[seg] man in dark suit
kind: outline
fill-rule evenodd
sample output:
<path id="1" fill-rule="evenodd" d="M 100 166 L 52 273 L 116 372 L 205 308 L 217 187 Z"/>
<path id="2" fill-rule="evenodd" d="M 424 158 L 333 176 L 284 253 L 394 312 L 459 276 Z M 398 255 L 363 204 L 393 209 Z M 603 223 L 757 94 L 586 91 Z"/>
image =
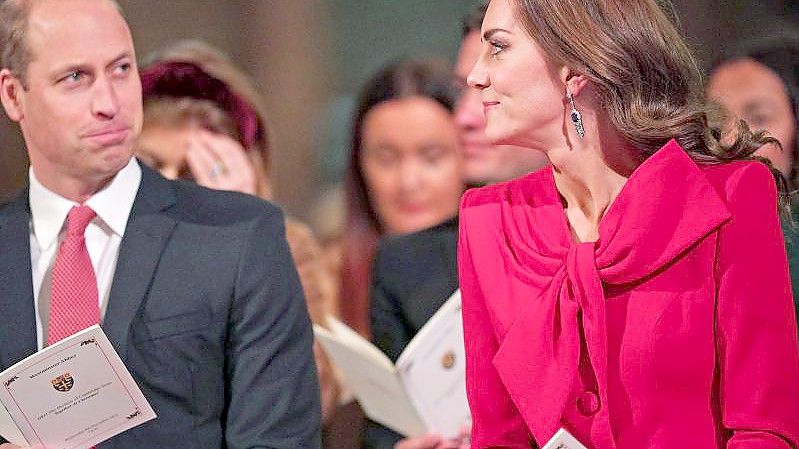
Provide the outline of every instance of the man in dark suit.
<path id="1" fill-rule="evenodd" d="M 17 199 L 0 210 L 0 317 L 0 370 L 91 322 L 100 324 L 159 417 L 106 441 L 100 448 L 319 448 L 320 419 L 318 386 L 312 350 L 312 334 L 301 287 L 285 241 L 282 212 L 254 197 L 205 189 L 194 184 L 166 180 L 131 157 L 142 122 L 141 89 L 130 30 L 112 0 L 5 0 L 0 6 L 0 97 L 7 115 L 21 126 L 31 164 L 28 189 Z"/>

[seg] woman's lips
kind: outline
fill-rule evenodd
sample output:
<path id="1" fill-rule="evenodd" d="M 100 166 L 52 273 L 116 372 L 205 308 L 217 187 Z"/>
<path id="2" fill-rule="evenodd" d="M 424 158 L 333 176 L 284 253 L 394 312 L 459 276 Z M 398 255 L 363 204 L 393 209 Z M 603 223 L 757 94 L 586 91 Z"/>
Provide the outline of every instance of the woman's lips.
<path id="1" fill-rule="evenodd" d="M 427 210 L 427 206 L 423 204 L 410 204 L 404 203 L 406 204 L 399 204 L 399 208 L 402 213 L 409 214 L 417 214 L 425 212 Z"/>

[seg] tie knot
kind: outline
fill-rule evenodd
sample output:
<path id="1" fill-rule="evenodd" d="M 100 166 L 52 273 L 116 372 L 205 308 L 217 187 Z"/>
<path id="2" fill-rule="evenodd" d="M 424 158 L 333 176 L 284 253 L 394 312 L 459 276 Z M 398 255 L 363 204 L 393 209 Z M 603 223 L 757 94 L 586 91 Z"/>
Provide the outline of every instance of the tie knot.
<path id="1" fill-rule="evenodd" d="M 89 206 L 83 205 L 79 205 L 77 206 L 73 206 L 69 212 L 67 218 L 67 232 L 69 236 L 82 236 L 84 233 L 87 226 L 96 215 L 96 214 Z"/>

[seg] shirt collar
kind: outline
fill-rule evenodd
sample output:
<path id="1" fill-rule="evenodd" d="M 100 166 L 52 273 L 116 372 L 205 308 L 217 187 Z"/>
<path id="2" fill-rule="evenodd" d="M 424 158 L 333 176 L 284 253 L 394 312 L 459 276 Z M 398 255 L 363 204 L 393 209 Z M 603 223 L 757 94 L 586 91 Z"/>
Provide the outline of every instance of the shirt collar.
<path id="1" fill-rule="evenodd" d="M 131 158 L 128 164 L 116 174 L 111 182 L 84 203 L 90 207 L 96 212 L 98 218 L 109 227 L 111 231 L 120 236 L 124 235 L 128 220 L 142 177 L 141 169 L 135 158 Z M 29 172 L 29 199 L 32 217 L 32 226 L 34 235 L 41 249 L 46 248 L 56 241 L 69 211 L 76 203 L 57 194 L 44 187 L 39 181 L 31 168 Z"/>

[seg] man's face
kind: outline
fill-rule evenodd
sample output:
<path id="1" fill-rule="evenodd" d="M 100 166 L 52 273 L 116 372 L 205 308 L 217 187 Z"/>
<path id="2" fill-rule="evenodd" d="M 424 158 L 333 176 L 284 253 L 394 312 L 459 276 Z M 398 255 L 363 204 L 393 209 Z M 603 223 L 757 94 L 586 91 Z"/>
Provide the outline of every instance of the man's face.
<path id="1" fill-rule="evenodd" d="M 11 101 L 4 97 L 4 104 L 10 117 L 20 123 L 34 172 L 48 188 L 66 180 L 94 183 L 102 182 L 109 179 L 127 164 L 133 153 L 133 144 L 141 129 L 142 119 L 141 86 L 136 66 L 134 49 L 129 28 L 112 3 L 102 0 L 41 0 L 33 3 L 26 40 L 33 57 L 25 76 L 26 88 L 22 89 L 21 84 L 14 90 L 16 97 Z"/>
<path id="2" fill-rule="evenodd" d="M 539 151 L 517 147 L 500 145 L 495 146 L 490 143 L 485 134 L 486 118 L 479 90 L 466 86 L 466 78 L 480 57 L 482 46 L 479 31 L 474 31 L 464 36 L 455 69 L 455 82 L 461 88 L 462 92 L 455 111 L 455 119 L 460 131 L 460 136 L 465 159 L 464 171 L 467 183 L 476 185 L 505 181 L 538 169 L 549 163 L 545 155 Z"/>

